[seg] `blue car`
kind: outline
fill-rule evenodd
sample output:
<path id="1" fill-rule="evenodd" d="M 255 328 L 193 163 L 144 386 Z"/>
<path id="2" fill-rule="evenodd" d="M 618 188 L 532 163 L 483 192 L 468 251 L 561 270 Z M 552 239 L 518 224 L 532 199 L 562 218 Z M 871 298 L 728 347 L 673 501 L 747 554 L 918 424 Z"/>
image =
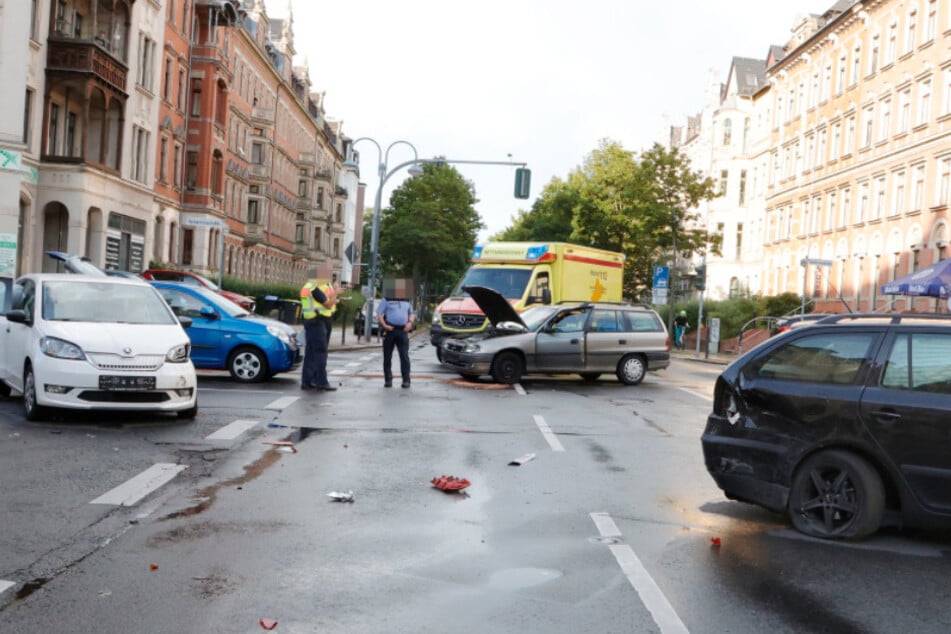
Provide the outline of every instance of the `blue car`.
<path id="1" fill-rule="evenodd" d="M 235 380 L 248 383 L 262 381 L 276 374 L 289 371 L 299 366 L 302 360 L 302 348 L 298 342 L 296 330 L 288 324 L 253 314 L 215 292 L 204 288 L 168 282 L 150 282 L 160 293 L 176 315 L 190 317 L 193 323 L 185 329 L 191 341 L 191 358 L 195 367 L 201 369 L 226 369 Z"/>

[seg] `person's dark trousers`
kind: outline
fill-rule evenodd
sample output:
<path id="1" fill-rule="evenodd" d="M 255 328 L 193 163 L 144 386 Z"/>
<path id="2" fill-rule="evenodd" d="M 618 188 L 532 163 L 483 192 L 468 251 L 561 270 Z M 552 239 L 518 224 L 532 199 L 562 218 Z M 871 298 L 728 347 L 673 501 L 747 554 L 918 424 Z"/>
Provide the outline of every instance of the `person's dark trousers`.
<path id="1" fill-rule="evenodd" d="M 326 334 L 326 338 L 328 349 L 329 347 L 333 331 L 333 317 L 325 317 L 318 315 L 318 319 L 323 321 L 324 327 Z"/>
<path id="2" fill-rule="evenodd" d="M 304 320 L 305 344 L 304 357 L 302 371 L 302 387 L 323 387 L 329 385 L 326 368 L 328 356 L 328 338 L 325 327 L 324 320 L 319 317 Z"/>
<path id="3" fill-rule="evenodd" d="M 402 381 L 405 385 L 410 383 L 410 373 L 409 342 L 408 333 L 401 329 L 395 329 L 385 333 L 383 341 L 383 366 L 385 383 L 392 383 L 392 356 L 394 345 L 397 349 L 400 361 L 400 368 L 402 377 Z"/>

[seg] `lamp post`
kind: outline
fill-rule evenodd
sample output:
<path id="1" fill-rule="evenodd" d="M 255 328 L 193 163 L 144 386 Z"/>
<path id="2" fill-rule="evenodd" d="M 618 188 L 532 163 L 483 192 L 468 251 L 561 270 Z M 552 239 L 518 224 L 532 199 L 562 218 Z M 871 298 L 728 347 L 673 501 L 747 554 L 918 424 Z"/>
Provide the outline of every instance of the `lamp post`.
<path id="1" fill-rule="evenodd" d="M 350 144 L 351 151 L 356 144 L 364 140 L 372 142 L 378 150 L 378 170 L 379 182 L 376 194 L 371 232 L 371 247 L 369 279 L 370 295 L 368 302 L 367 320 L 375 318 L 374 308 L 376 285 L 376 279 L 378 271 L 378 252 L 379 230 L 382 202 L 382 194 L 385 183 L 392 175 L 403 167 L 410 165 L 415 165 L 419 162 L 417 149 L 410 142 L 403 140 L 398 140 L 391 143 L 384 152 L 377 141 L 369 137 L 362 137 L 357 139 Z M 414 160 L 399 164 L 388 172 L 389 151 L 395 146 L 400 144 L 408 145 L 414 152 Z M 367 341 L 371 340 L 372 324 L 366 323 L 364 329 L 364 336 Z M 343 166 L 350 168 L 356 168 L 357 164 L 350 156 Z"/>

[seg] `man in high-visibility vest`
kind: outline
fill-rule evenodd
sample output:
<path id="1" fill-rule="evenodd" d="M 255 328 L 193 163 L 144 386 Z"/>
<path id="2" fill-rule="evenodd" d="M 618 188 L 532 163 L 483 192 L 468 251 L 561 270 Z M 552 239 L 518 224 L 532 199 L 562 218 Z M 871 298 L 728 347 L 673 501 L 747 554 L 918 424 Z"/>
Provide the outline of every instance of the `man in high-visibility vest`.
<path id="1" fill-rule="evenodd" d="M 338 300 L 335 285 L 329 282 L 320 282 L 313 279 L 306 282 L 300 291 L 301 315 L 304 324 L 305 344 L 301 388 L 331 391 L 338 389 L 329 383 L 327 372 L 327 361 L 333 314 L 335 313 Z"/>

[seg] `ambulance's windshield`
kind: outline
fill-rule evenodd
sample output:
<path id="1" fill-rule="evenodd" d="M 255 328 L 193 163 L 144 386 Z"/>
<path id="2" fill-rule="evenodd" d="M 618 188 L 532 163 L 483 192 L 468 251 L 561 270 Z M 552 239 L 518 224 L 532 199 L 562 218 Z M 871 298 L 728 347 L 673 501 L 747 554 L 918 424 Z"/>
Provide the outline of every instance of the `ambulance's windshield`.
<path id="1" fill-rule="evenodd" d="M 467 286 L 483 286 L 497 291 L 504 297 L 508 299 L 522 299 L 532 271 L 528 269 L 517 269 L 504 267 L 496 268 L 474 267 L 469 270 L 453 292 L 454 297 L 467 296 L 469 295 L 461 289 Z"/>

